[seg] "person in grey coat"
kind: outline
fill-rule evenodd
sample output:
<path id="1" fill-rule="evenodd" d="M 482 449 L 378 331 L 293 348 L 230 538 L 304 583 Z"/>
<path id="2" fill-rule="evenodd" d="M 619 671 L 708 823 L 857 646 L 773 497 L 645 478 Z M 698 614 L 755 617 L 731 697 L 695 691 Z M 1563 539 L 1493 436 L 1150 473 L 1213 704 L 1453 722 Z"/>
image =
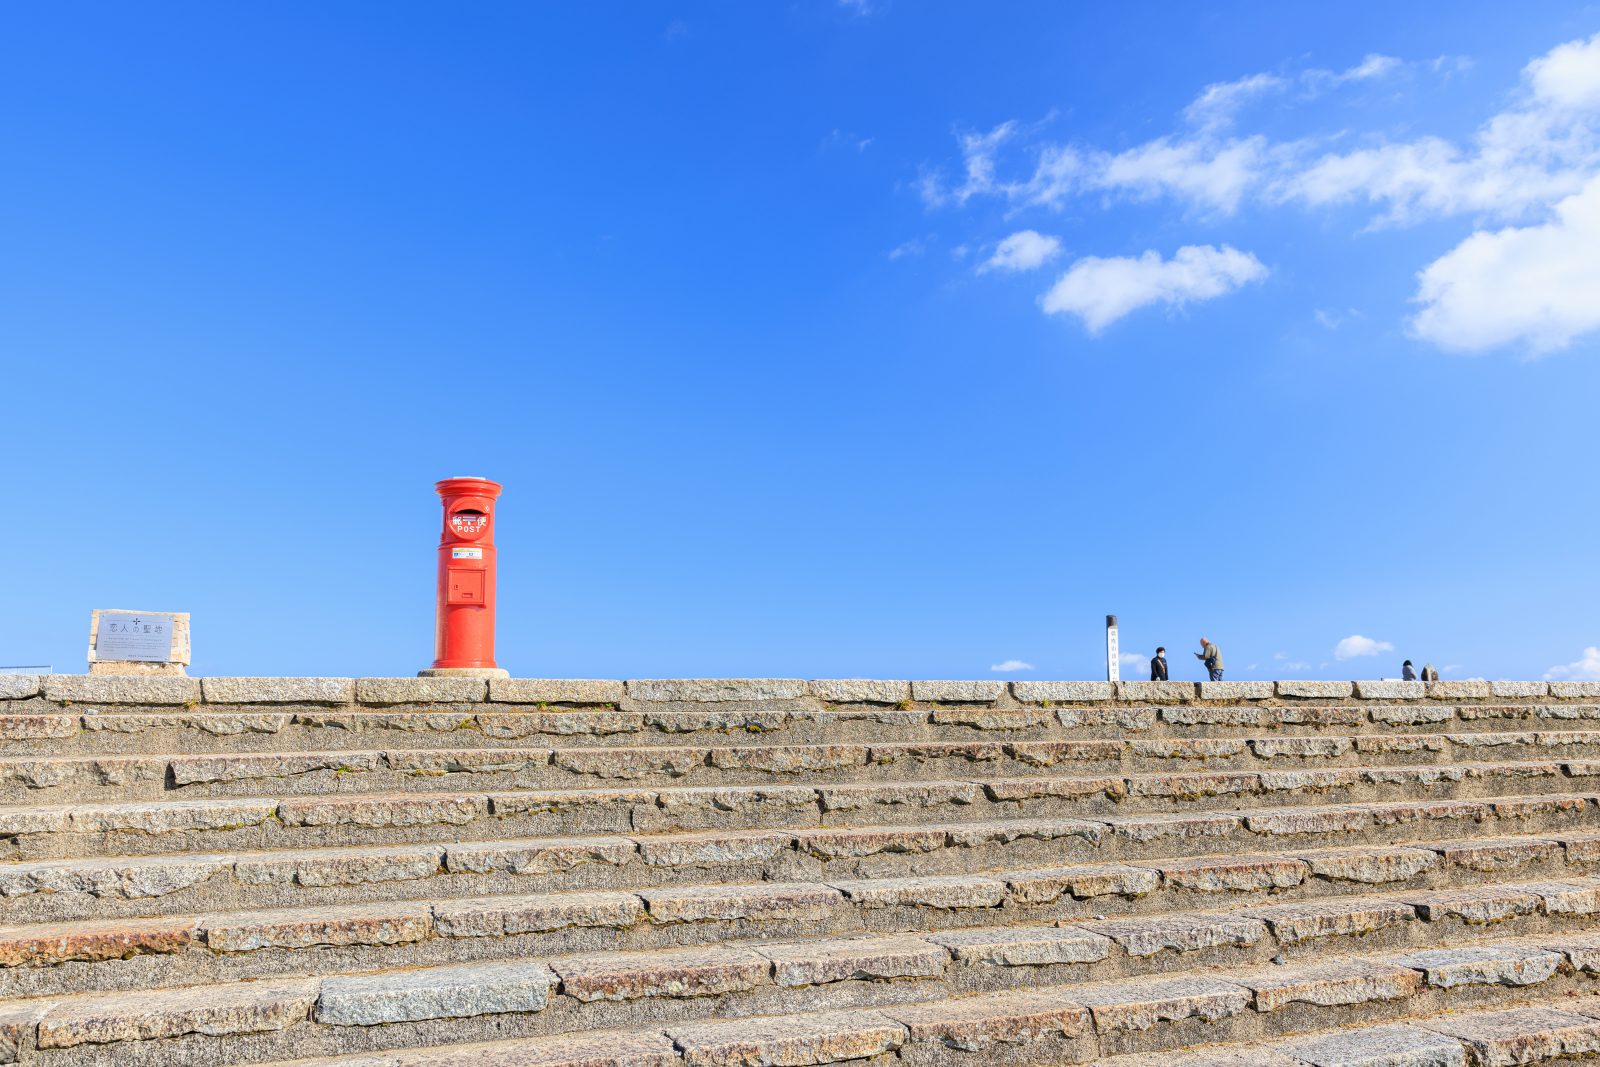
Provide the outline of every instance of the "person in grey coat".
<path id="1" fill-rule="evenodd" d="M 1407 681 L 1413 681 L 1417 680 L 1416 673 L 1410 660 L 1406 660 L 1403 664 L 1402 669 L 1402 680 Z"/>
<path id="2" fill-rule="evenodd" d="M 1195 654 L 1197 658 L 1202 660 L 1209 673 L 1209 680 L 1215 682 L 1222 681 L 1224 668 L 1222 656 L 1218 647 L 1207 638 L 1203 636 L 1200 640 L 1202 651 Z"/>

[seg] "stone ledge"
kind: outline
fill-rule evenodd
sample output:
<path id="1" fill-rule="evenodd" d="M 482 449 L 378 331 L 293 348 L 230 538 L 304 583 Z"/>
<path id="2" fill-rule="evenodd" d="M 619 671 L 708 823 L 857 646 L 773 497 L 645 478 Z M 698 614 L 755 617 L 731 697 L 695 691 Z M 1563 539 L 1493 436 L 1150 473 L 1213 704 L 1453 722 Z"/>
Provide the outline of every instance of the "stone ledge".
<path id="1" fill-rule="evenodd" d="M 1197 683 L 1200 700 L 1222 701 L 1257 700 L 1272 699 L 1276 694 L 1275 683 L 1268 681 L 1227 681 L 1217 682 L 1204 681 Z"/>
<path id="2" fill-rule="evenodd" d="M 411 677 L 407 678 L 362 678 L 356 681 L 356 698 L 360 703 L 383 705 L 414 704 L 441 704 L 471 702 L 484 702 L 487 698 L 487 681 L 483 679 L 440 677 Z"/>
<path id="3" fill-rule="evenodd" d="M 1108 681 L 1015 681 L 1010 684 L 1013 695 L 1017 700 L 1027 702 L 1039 702 L 1043 701 L 1077 703 L 1082 702 L 1107 702 L 1115 699 L 1115 683 Z"/>
<path id="4" fill-rule="evenodd" d="M 25 699 L 40 694 L 43 682 L 43 676 L 33 675 L 0 675 L 0 700 Z"/>
<path id="5" fill-rule="evenodd" d="M 1196 683 L 1175 681 L 1125 681 L 1117 683 L 1117 696 L 1124 701 L 1158 703 L 1179 703 L 1191 701 L 1196 698 Z"/>
<path id="6" fill-rule="evenodd" d="M 621 702 L 625 693 L 624 682 L 616 680 L 586 679 L 559 679 L 499 678 L 489 680 L 488 698 L 491 702 L 506 703 L 616 704 Z"/>
<path id="7" fill-rule="evenodd" d="M 200 679 L 174 676 L 64 675 L 50 675 L 43 679 L 43 693 L 46 699 L 63 702 L 94 704 L 140 705 L 182 705 L 199 702 L 202 694 Z"/>
<path id="8" fill-rule="evenodd" d="M 1358 680 L 1353 683 L 1356 696 L 1361 699 L 1380 700 L 1404 700 L 1421 699 L 1426 696 L 1425 684 L 1419 681 L 1387 680 Z"/>
<path id="9" fill-rule="evenodd" d="M 768 678 L 754 679 L 713 679 L 632 679 L 625 682 L 627 695 L 639 701 L 658 702 L 712 702 L 790 700 L 803 698 L 809 694 L 805 680 Z"/>
<path id="10" fill-rule="evenodd" d="M 1549 683 L 1549 696 L 1559 698 L 1589 698 L 1600 697 L 1600 681 L 1555 681 Z"/>
<path id="11" fill-rule="evenodd" d="M 1487 698 L 1491 696 L 1492 692 L 1488 681 L 1481 680 L 1449 680 L 1426 683 L 1427 695 L 1430 699 L 1445 700 Z"/>
<path id="12" fill-rule="evenodd" d="M 1545 697 L 1550 694 L 1550 684 L 1544 681 L 1534 682 L 1512 681 L 1492 681 L 1490 685 L 1491 695 L 1497 698 L 1536 698 Z"/>
<path id="13" fill-rule="evenodd" d="M 356 687 L 353 679 L 342 678 L 290 677 L 207 677 L 200 680 L 205 701 L 209 703 L 228 704 L 282 703 L 289 704 L 346 704 L 354 700 Z"/>
<path id="14" fill-rule="evenodd" d="M 956 703 L 989 703 L 998 699 L 1006 692 L 1006 683 L 1002 681 L 978 680 L 969 681 L 947 680 L 920 680 L 911 682 L 912 698 L 918 701 Z"/>
<path id="15" fill-rule="evenodd" d="M 1286 681 L 1279 680 L 1275 684 L 1278 697 L 1298 698 L 1347 699 L 1354 694 L 1354 682 L 1300 680 Z"/>
<path id="16" fill-rule="evenodd" d="M 838 679 L 826 679 L 809 681 L 810 693 L 819 699 L 833 703 L 866 703 L 897 704 L 911 698 L 911 682 L 901 680 Z"/>

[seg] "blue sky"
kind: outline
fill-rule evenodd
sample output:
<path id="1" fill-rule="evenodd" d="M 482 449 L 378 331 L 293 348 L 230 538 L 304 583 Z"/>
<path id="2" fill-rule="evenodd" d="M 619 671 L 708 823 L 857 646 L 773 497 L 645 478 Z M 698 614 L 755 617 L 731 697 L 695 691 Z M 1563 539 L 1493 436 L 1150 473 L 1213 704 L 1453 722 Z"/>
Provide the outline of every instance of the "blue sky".
<path id="1" fill-rule="evenodd" d="M 1600 433 L 1600 6 L 1566 4 L 1140 5 L 838 3 L 39 5 L 8 10 L 0 40 L 0 332 L 8 543 L 0 660 L 80 671 L 92 607 L 193 612 L 196 674 L 411 674 L 431 659 L 436 478 L 475 473 L 502 480 L 499 662 L 527 676 L 1097 677 L 1104 613 L 1119 613 L 1130 654 L 1168 646 L 1177 678 L 1201 676 L 1188 652 L 1202 632 L 1220 642 L 1232 678 L 1394 676 L 1404 656 L 1462 677 L 1600 677 L 1596 462 Z"/>

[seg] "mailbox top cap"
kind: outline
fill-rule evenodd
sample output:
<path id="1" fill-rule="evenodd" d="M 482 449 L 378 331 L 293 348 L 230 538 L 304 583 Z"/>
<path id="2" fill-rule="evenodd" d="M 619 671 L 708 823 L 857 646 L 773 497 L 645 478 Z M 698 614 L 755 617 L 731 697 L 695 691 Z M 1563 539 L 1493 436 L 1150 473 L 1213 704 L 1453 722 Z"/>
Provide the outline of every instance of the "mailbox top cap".
<path id="1" fill-rule="evenodd" d="M 435 483 L 435 491 L 442 497 L 448 498 L 464 495 L 476 495 L 485 496 L 491 499 L 497 498 L 501 493 L 503 488 L 500 484 L 485 478 L 471 477 L 452 477 Z"/>

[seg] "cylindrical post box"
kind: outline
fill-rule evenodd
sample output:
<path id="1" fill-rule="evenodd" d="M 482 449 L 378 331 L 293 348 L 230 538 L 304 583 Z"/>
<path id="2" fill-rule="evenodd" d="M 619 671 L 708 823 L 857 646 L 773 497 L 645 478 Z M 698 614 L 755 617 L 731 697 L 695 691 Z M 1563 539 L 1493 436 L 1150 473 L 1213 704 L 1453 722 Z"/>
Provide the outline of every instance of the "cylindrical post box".
<path id="1" fill-rule="evenodd" d="M 440 481 L 434 486 L 443 504 L 442 533 L 438 551 L 436 635 L 434 670 L 492 670 L 496 668 L 494 653 L 496 561 L 494 541 L 494 509 L 503 486 L 486 478 L 456 477 Z"/>

